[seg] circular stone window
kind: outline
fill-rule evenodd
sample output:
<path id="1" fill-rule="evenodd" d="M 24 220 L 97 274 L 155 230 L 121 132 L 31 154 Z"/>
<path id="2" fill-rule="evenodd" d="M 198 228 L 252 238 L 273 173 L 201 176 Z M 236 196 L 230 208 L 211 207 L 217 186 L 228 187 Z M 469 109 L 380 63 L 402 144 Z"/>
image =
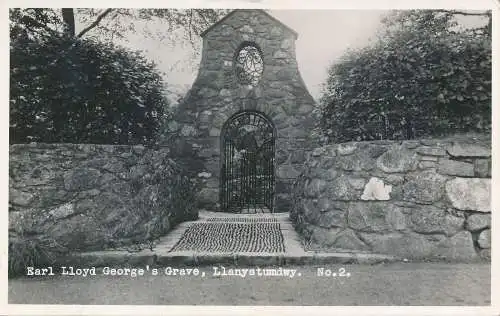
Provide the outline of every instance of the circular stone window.
<path id="1" fill-rule="evenodd" d="M 240 50 L 236 53 L 235 63 L 236 75 L 240 83 L 246 85 L 256 86 L 260 79 L 262 75 L 263 71 L 263 60 L 262 55 L 259 49 L 256 45 L 249 43 L 245 43 Z"/>

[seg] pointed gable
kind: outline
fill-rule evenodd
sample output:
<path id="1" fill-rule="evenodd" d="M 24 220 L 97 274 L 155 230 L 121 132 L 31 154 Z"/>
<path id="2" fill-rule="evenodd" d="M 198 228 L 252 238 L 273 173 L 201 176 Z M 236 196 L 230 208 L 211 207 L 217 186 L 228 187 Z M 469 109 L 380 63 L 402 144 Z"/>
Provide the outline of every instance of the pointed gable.
<path id="1" fill-rule="evenodd" d="M 295 39 L 299 38 L 298 37 L 298 33 L 277 19 L 275 18 L 264 10 L 260 9 L 256 10 L 244 9 L 237 9 L 232 11 L 220 20 L 201 33 L 201 37 L 204 37 L 208 34 L 218 26 L 229 20 L 235 15 L 242 12 L 249 11 L 256 11 L 258 12 L 278 26 L 289 32 L 294 35 Z"/>

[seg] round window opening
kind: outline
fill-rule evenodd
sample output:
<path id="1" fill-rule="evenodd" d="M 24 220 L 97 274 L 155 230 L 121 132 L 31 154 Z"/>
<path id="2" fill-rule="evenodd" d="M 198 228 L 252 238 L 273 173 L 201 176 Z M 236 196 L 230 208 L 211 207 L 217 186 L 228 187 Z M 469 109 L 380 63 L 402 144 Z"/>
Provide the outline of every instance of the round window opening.
<path id="1" fill-rule="evenodd" d="M 263 60 L 262 55 L 259 49 L 253 44 L 247 43 L 239 50 L 236 56 L 235 66 L 236 70 L 236 75 L 240 83 L 246 85 L 256 86 L 260 79 L 262 75 L 263 71 Z"/>

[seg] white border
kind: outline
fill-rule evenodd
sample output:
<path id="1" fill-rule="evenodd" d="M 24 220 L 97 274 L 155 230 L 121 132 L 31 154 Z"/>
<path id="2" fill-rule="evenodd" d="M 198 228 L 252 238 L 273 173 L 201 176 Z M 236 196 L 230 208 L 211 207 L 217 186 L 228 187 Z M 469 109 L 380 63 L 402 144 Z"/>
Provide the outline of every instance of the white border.
<path id="1" fill-rule="evenodd" d="M 4 234 L 0 238 L 2 242 L 0 266 L 2 270 L 0 291 L 2 304 L 0 314 L 19 315 L 74 315 L 91 314 L 124 315 L 152 314 L 173 315 L 257 315 L 303 315 L 311 312 L 315 314 L 388 315 L 500 315 L 500 291 L 498 286 L 500 282 L 500 253 L 496 241 L 500 240 L 499 235 L 500 215 L 494 211 L 500 203 L 500 197 L 492 194 L 492 237 L 493 241 L 492 258 L 492 307 L 445 307 L 437 306 L 415 307 L 347 307 L 343 306 L 315 307 L 293 306 L 289 307 L 257 306 L 200 306 L 194 307 L 178 306 L 118 305 L 99 306 L 91 305 L 7 305 L 7 262 L 8 212 L 7 208 L 8 194 L 8 101 L 0 109 L 0 117 L 4 131 L 0 136 L 0 140 L 3 148 L 1 161 L 0 198 L 4 206 L 0 221 Z M 500 34 L 500 0 L 422 0 L 418 1 L 402 0 L 341 0 L 327 0 L 317 1 L 307 0 L 227 1 L 179 0 L 159 1 L 106 1 L 105 6 L 102 0 L 80 1 L 72 1 L 54 0 L 41 2 L 37 0 L 1 1 L 2 10 L 0 20 L 7 26 L 9 7 L 142 7 L 209 8 L 255 8 L 278 9 L 350 9 L 367 10 L 406 9 L 417 8 L 436 9 L 441 8 L 479 10 L 493 9 L 493 79 L 492 86 L 498 88 L 493 90 L 492 102 L 493 134 L 492 152 L 493 156 L 492 176 L 492 192 L 500 192 L 500 169 L 497 165 L 496 157 L 500 154 L 498 146 L 499 130 L 500 114 L 498 109 L 500 80 L 499 76 L 500 64 L 498 58 Z M 2 92 L 3 100 L 7 101 L 8 96 L 9 70 L 8 66 L 9 46 L 8 27 L 2 27 L 0 35 L 4 44 L 1 64 L 2 76 Z"/>

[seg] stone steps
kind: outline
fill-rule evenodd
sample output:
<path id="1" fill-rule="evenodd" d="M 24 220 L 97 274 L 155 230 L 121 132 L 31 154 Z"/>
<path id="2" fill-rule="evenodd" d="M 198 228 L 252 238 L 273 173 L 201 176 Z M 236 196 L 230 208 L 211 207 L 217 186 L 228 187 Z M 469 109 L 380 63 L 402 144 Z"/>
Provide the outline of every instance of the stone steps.
<path id="1" fill-rule="evenodd" d="M 272 265 L 311 265 L 334 264 L 374 264 L 384 262 L 400 261 L 400 259 L 392 256 L 378 254 L 349 252 L 345 251 L 322 253 L 304 250 L 299 236 L 294 229 L 287 213 L 269 214 L 233 214 L 206 212 L 201 212 L 198 221 L 185 222 L 180 224 L 160 240 L 152 250 L 146 249 L 136 252 L 130 252 L 126 250 L 116 250 L 89 252 L 74 254 L 58 260 L 61 265 L 70 266 L 68 265 L 90 267 L 115 266 L 139 267 L 144 266 L 166 266 L 170 265 L 187 266 L 212 265 L 218 264 L 267 266 Z M 179 242 L 187 230 L 195 224 L 210 225 L 216 225 L 223 223 L 229 225 L 266 225 L 270 223 L 278 225 L 283 239 L 285 252 L 212 252 L 191 250 L 171 251 Z"/>

